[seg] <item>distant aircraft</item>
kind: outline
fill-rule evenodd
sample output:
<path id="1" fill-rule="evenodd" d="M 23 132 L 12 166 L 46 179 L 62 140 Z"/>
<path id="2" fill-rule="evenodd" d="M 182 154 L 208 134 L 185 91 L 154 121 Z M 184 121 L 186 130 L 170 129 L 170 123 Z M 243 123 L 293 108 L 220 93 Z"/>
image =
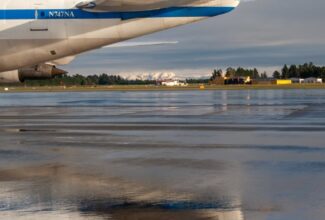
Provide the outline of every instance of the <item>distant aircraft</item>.
<path id="1" fill-rule="evenodd" d="M 65 65 L 72 61 L 78 54 L 155 32 L 194 22 L 203 19 L 227 13 L 239 5 L 240 0 L 89 0 L 85 1 L 77 0 L 0 0 L 0 82 L 4 83 L 17 82 L 22 82 L 27 79 L 49 79 L 66 72 L 55 67 L 58 65 Z"/>

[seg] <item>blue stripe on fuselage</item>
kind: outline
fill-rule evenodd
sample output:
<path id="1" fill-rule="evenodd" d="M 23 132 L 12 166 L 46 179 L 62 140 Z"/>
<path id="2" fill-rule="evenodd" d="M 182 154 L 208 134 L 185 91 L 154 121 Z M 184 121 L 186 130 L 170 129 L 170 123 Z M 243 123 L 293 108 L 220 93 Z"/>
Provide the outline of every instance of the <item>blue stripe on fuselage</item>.
<path id="1" fill-rule="evenodd" d="M 210 17 L 220 15 L 229 12 L 235 8 L 231 7 L 194 7 L 174 7 L 163 9 L 151 10 L 147 11 L 129 12 L 88 12 L 83 10 L 77 9 L 37 9 L 37 15 L 38 19 L 117 19 L 121 18 L 123 19 L 146 18 L 183 17 Z M 14 20 L 25 19 L 35 19 L 35 9 L 19 9 L 17 10 L 0 10 L 0 19 Z"/>

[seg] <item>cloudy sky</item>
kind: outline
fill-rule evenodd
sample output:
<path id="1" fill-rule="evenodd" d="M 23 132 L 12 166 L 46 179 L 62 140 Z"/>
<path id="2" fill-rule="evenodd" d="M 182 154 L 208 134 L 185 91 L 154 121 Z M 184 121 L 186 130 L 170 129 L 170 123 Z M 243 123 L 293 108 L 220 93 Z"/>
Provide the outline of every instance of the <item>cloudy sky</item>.
<path id="1" fill-rule="evenodd" d="M 175 45 L 156 46 L 150 47 L 116 48 L 108 48 L 99 50 L 81 55 L 66 68 L 70 73 L 93 74 L 106 73 L 128 75 L 143 73 L 164 72 L 173 72 L 180 77 L 209 75 L 213 68 L 225 68 L 229 66 L 257 67 L 270 73 L 284 64 L 298 64 L 311 61 L 317 64 L 325 64 L 325 30 L 324 26 L 325 16 L 325 0 L 242 0 L 241 5 L 234 11 L 228 14 L 208 19 L 200 22 L 146 36 L 135 40 L 136 41 L 180 41 Z"/>

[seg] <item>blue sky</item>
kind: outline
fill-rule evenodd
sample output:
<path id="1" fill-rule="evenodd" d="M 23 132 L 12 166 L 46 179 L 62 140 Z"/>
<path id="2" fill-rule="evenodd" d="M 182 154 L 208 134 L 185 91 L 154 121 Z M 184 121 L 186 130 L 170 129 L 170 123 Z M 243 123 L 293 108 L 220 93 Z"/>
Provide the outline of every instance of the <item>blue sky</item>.
<path id="1" fill-rule="evenodd" d="M 234 11 L 228 14 L 208 19 L 204 21 L 165 31 L 139 38 L 133 41 L 179 41 L 178 45 L 155 46 L 151 47 L 109 48 L 99 50 L 81 55 L 66 68 L 70 73 L 93 74 L 105 73 L 127 75 L 158 72 L 173 72 L 180 77 L 198 77 L 210 74 L 211 70 L 215 68 L 225 68 L 229 66 L 257 67 L 270 73 L 284 64 L 297 64 L 311 61 L 317 64 L 325 64 L 325 32 L 324 28 L 325 14 L 325 0 L 315 0 L 311 1 L 303 0 L 246 0 Z"/>

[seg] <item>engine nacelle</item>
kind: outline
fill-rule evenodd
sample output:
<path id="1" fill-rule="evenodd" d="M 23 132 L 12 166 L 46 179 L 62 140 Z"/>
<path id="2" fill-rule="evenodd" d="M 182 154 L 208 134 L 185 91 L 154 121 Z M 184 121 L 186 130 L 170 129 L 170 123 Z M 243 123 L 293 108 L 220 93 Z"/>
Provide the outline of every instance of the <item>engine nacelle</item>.
<path id="1" fill-rule="evenodd" d="M 67 72 L 63 70 L 57 68 L 53 65 L 45 64 L 41 64 L 33 67 L 29 67 L 23 68 L 16 70 L 11 71 L 3 72 L 0 73 L 0 83 L 16 83 L 23 82 L 26 80 L 36 80 L 47 79 L 51 79 L 58 75 L 66 74 Z"/>

